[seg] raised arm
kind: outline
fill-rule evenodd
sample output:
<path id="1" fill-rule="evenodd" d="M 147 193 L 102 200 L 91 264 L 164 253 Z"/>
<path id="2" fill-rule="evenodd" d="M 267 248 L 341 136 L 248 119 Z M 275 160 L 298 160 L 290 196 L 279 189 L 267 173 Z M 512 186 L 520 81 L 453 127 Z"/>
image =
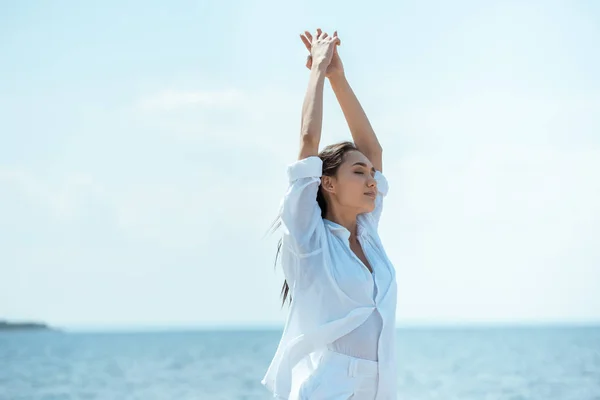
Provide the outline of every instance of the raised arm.
<path id="1" fill-rule="evenodd" d="M 329 78 L 332 88 L 345 117 L 354 142 L 356 146 L 371 162 L 376 170 L 382 171 L 382 148 L 364 110 L 343 73 L 332 75 Z"/>
<path id="2" fill-rule="evenodd" d="M 377 171 L 382 171 L 382 148 L 370 123 L 361 105 L 346 78 L 341 60 L 338 53 L 336 45 L 330 64 L 326 72 L 337 100 L 340 105 L 350 130 L 354 143 L 361 152 L 367 156 Z M 311 51 L 311 41 L 312 37 L 309 32 L 305 32 L 301 37 L 302 41 L 309 51 Z M 310 68 L 313 61 L 310 56 L 306 66 Z M 333 36 L 338 36 L 336 31 Z"/>
<path id="3" fill-rule="evenodd" d="M 310 78 L 302 109 L 301 131 L 300 138 L 300 150 L 298 159 L 303 159 L 308 157 L 317 155 L 321 136 L 323 113 L 323 99 L 324 81 L 326 77 L 326 70 L 332 58 L 334 49 L 338 42 L 337 35 L 330 37 L 325 33 L 318 29 L 314 39 L 311 35 L 311 57 L 313 61 L 311 68 Z"/>
<path id="4" fill-rule="evenodd" d="M 337 37 L 330 37 L 318 30 L 312 44 L 313 48 L 312 55 L 315 61 L 314 65 L 311 71 L 308 87 L 302 109 L 302 115 L 299 159 L 288 166 L 287 171 L 289 186 L 282 200 L 280 213 L 284 239 L 282 243 L 287 245 L 289 249 L 299 255 L 306 255 L 320 250 L 321 244 L 319 237 L 320 228 L 323 224 L 320 208 L 317 201 L 317 193 L 321 182 L 322 170 L 322 161 L 318 156 L 318 148 L 321 135 L 323 111 L 323 90 L 326 70 L 332 56 Z M 291 277 L 289 270 L 286 276 Z"/>

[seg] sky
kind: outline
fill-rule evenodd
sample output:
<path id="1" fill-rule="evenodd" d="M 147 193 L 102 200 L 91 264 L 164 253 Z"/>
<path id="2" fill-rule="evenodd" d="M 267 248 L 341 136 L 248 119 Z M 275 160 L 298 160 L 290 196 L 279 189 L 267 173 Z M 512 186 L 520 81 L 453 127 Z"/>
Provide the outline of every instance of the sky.
<path id="1" fill-rule="evenodd" d="M 361 3 L 308 1 L 113 1 L 93 2 L 2 2 L 0 8 L 0 319 L 41 321 L 71 329 L 157 327 L 281 327 L 286 313 L 278 297 L 284 274 L 273 265 L 278 235 L 264 236 L 275 216 L 287 184 L 285 167 L 297 158 L 301 106 L 307 84 L 306 51 L 298 37 L 303 30 L 339 31 L 344 69 L 384 148 L 384 172 L 390 184 L 379 233 L 398 274 L 397 324 L 600 322 L 600 100 L 600 5 L 594 1 L 386 1 Z M 322 145 L 352 138 L 330 88 L 326 84 Z"/>

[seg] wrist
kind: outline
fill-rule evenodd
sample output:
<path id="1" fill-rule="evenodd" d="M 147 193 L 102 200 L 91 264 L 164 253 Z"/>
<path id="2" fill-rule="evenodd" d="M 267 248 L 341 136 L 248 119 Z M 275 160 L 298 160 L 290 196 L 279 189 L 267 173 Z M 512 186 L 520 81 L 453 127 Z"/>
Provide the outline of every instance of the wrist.
<path id="1" fill-rule="evenodd" d="M 319 78 L 323 78 L 323 79 L 327 76 L 326 73 L 327 66 L 326 65 L 318 64 L 316 66 L 314 63 L 311 69 L 311 74 L 314 75 L 318 76 Z"/>

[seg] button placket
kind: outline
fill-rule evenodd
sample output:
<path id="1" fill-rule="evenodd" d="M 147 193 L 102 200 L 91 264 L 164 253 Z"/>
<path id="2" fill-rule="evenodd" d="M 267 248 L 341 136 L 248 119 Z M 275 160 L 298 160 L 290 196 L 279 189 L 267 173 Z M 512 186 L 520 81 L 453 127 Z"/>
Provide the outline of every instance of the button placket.
<path id="1" fill-rule="evenodd" d="M 366 266 L 364 266 L 367 271 L 369 275 L 369 279 L 372 281 L 373 287 L 373 300 L 376 305 L 376 300 L 378 292 L 378 289 L 375 263 L 372 262 L 373 257 L 369 257 L 370 252 L 368 246 L 363 245 L 369 240 L 363 242 L 361 237 L 359 237 L 359 242 L 365 256 L 369 262 L 374 272 L 370 272 Z M 365 265 L 364 264 L 361 260 L 361 264 Z"/>
<path id="2" fill-rule="evenodd" d="M 370 262 L 373 269 L 373 274 L 369 269 L 351 249 L 349 244 L 349 240 L 346 241 L 347 246 L 347 250 L 351 255 L 361 266 L 361 268 L 366 279 L 367 279 L 371 282 L 373 294 L 373 301 L 375 302 L 376 295 L 377 291 L 377 287 L 375 277 L 375 268 L 367 255 L 367 253 L 364 249 L 363 243 L 359 237 L 359 244 L 360 244 L 364 254 L 368 261 Z"/>

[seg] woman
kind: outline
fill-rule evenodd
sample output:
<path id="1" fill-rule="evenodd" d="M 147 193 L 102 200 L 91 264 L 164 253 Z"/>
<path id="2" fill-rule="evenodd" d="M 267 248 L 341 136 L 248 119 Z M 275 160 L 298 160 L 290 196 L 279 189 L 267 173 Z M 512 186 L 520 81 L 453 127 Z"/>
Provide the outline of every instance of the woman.
<path id="1" fill-rule="evenodd" d="M 345 78 L 337 47 L 340 43 L 337 32 L 330 36 L 318 29 L 314 37 L 307 31 L 301 38 L 310 53 L 307 66 L 310 70 L 310 78 L 303 106 L 299 158 L 287 167 L 289 187 L 282 201 L 279 222 L 284 234 L 279 246 L 285 278 L 283 301 L 289 296 L 290 306 L 285 326 L 278 348 L 262 382 L 278 399 L 311 400 L 327 399 L 382 400 L 396 399 L 395 320 L 397 289 L 394 268 L 384 250 L 378 234 L 383 199 L 389 187 L 382 173 L 382 149 L 361 106 Z M 354 142 L 344 142 L 327 146 L 319 154 L 318 149 L 321 135 L 324 80 L 328 78 L 347 121 Z"/>

